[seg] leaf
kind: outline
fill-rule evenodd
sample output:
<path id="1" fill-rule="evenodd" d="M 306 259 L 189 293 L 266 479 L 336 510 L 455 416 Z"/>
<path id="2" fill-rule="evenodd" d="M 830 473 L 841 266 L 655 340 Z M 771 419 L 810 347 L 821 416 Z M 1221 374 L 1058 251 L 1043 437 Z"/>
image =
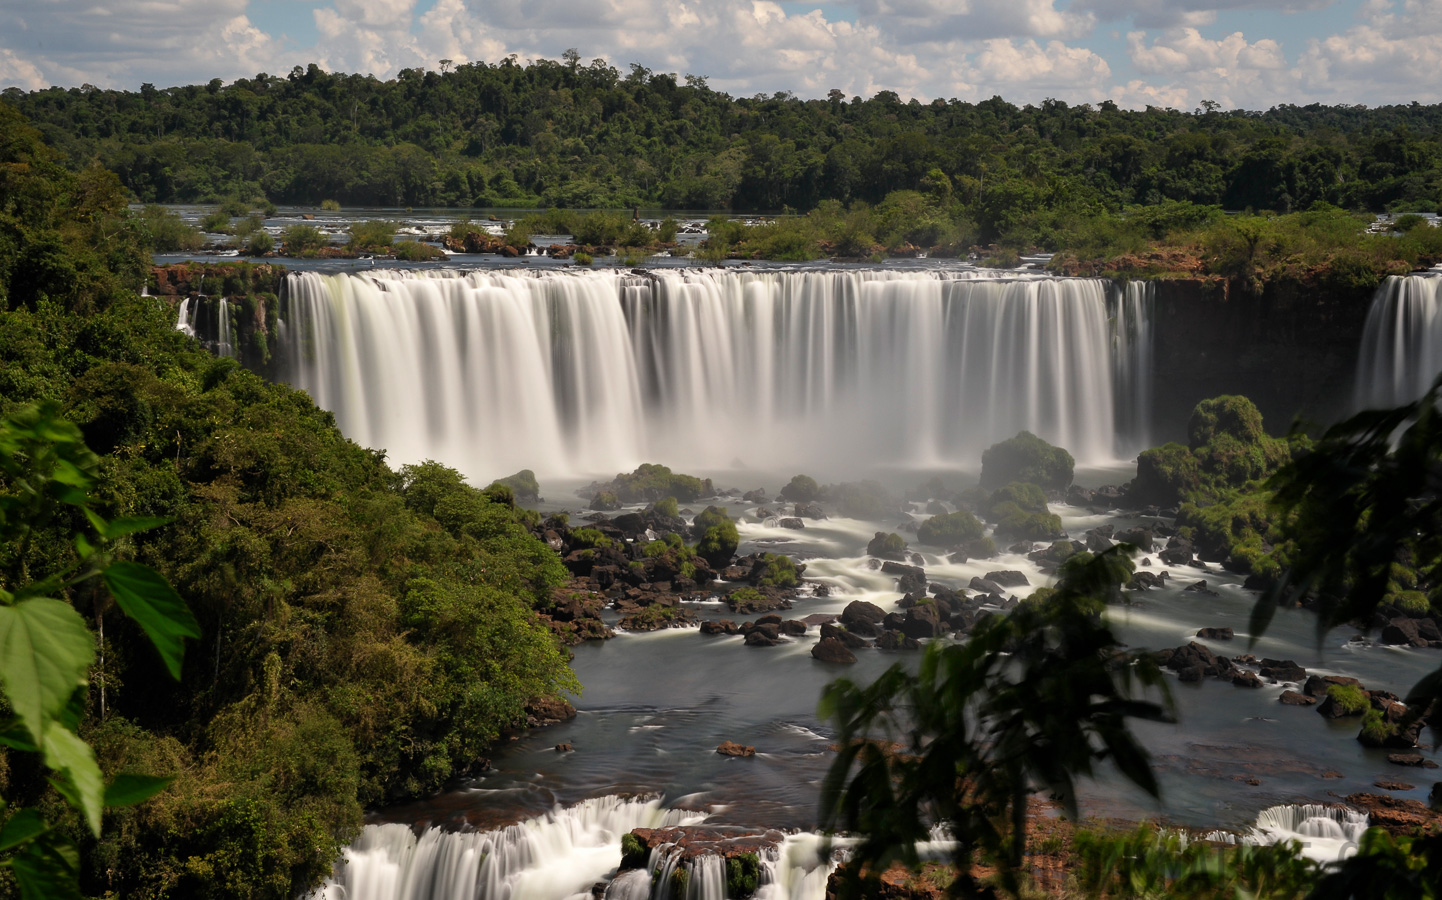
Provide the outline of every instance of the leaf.
<path id="1" fill-rule="evenodd" d="M 93 834 L 99 836 L 105 791 L 102 776 L 91 747 L 73 732 L 61 726 L 52 724 L 46 729 L 43 747 L 44 760 L 48 767 L 63 776 L 63 781 L 55 785 L 83 815 Z"/>
<path id="2" fill-rule="evenodd" d="M 185 602 L 168 582 L 151 568 L 132 562 L 116 562 L 105 571 L 104 580 L 124 612 L 144 629 L 164 661 L 173 678 L 179 681 L 184 651 L 183 637 L 199 638 L 202 632 Z"/>
<path id="3" fill-rule="evenodd" d="M 50 598 L 36 598 L 0 608 L 0 677 L 13 710 L 32 737 L 42 742 L 46 724 L 60 714 L 77 688 L 85 684 L 87 671 L 94 655 L 94 645 L 89 631 L 80 615 L 66 603 Z"/>
<path id="4" fill-rule="evenodd" d="M 45 832 L 49 827 L 36 809 L 24 808 L 11 817 L 0 831 L 0 852 L 7 851 Z"/>
<path id="5" fill-rule="evenodd" d="M 133 517 L 111 520 L 100 533 L 108 539 L 115 539 L 130 534 L 154 529 L 170 523 L 172 519 L 159 517 Z"/>
<path id="6" fill-rule="evenodd" d="M 144 802 L 163 790 L 173 781 L 173 777 L 161 777 L 123 773 L 118 775 L 104 793 L 104 804 L 108 807 L 130 806 Z"/>
<path id="7" fill-rule="evenodd" d="M 28 844 L 22 852 L 11 858 L 8 862 L 19 888 L 21 900 L 82 900 L 78 885 L 79 875 L 79 856 L 75 846 L 52 832 Z"/>

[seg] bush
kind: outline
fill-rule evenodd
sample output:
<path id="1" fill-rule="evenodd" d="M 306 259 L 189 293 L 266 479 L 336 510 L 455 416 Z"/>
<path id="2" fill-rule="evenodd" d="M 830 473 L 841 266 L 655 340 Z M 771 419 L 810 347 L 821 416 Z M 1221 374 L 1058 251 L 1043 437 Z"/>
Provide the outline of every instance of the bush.
<path id="1" fill-rule="evenodd" d="M 610 490 L 601 490 L 594 495 L 589 505 L 589 509 L 600 511 L 612 511 L 620 509 L 622 504 L 616 493 Z"/>
<path id="2" fill-rule="evenodd" d="M 593 265 L 594 261 L 593 257 L 589 254 L 584 252 L 578 251 L 572 257 L 574 264 L 582 266 L 589 267 Z"/>
<path id="3" fill-rule="evenodd" d="M 328 242 L 327 236 L 319 228 L 309 225 L 298 224 L 286 227 L 281 234 L 283 248 L 285 253 L 292 256 L 301 256 L 314 255 L 327 246 Z"/>
<path id="4" fill-rule="evenodd" d="M 689 475 L 674 473 L 666 466 L 655 464 L 643 464 L 630 474 L 619 473 L 606 489 L 613 490 L 622 501 L 629 502 L 655 501 L 667 497 L 672 497 L 682 502 L 691 502 L 700 498 L 714 495 L 714 487 L 710 479 L 702 479 Z"/>
<path id="5" fill-rule="evenodd" d="M 381 251 L 388 250 L 393 242 L 396 226 L 394 222 L 383 220 L 369 220 L 353 224 L 350 229 L 348 244 L 352 250 L 368 250 Z"/>
<path id="6" fill-rule="evenodd" d="M 746 853 L 733 857 L 726 860 L 726 897 L 736 900 L 746 900 L 754 895 L 759 885 L 761 866 L 757 853 Z"/>
<path id="7" fill-rule="evenodd" d="M 1058 516 L 1042 512 L 1031 512 L 1023 509 L 1015 503 L 1008 501 L 995 508 L 993 512 L 996 517 L 995 534 L 1000 537 L 1016 538 L 1034 541 L 1048 540 L 1058 535 L 1061 530 L 1061 522 Z"/>
<path id="8" fill-rule="evenodd" d="M 821 494 L 821 489 L 815 479 L 805 475 L 796 475 L 790 481 L 780 492 L 780 496 L 793 502 L 810 502 L 816 500 Z"/>
<path id="9" fill-rule="evenodd" d="M 443 251 L 433 245 L 418 241 L 403 241 L 393 244 L 392 253 L 396 259 L 411 262 L 421 262 L 445 259 L 446 255 Z"/>
<path id="10" fill-rule="evenodd" d="M 231 234 L 231 216 L 224 212 L 216 210 L 208 214 L 202 219 L 200 227 L 203 232 L 221 234 Z"/>
<path id="11" fill-rule="evenodd" d="M 791 558 L 784 554 L 763 554 L 762 559 L 765 565 L 761 575 L 755 582 L 759 587 L 795 588 L 801 584 L 801 570 Z"/>
<path id="12" fill-rule="evenodd" d="M 244 238 L 264 229 L 264 218 L 258 215 L 253 215 L 242 219 L 233 226 L 233 232 L 236 236 Z"/>
<path id="13" fill-rule="evenodd" d="M 729 520 L 711 525 L 706 528 L 695 548 L 696 553 L 708 562 L 713 568 L 719 569 L 730 563 L 739 545 L 739 533 L 735 524 Z"/>
<path id="14" fill-rule="evenodd" d="M 674 496 L 668 496 L 656 501 L 649 507 L 648 512 L 667 518 L 676 518 L 679 514 L 678 502 Z"/>
<path id="15" fill-rule="evenodd" d="M 926 544 L 948 548 L 958 547 L 968 542 L 981 538 L 984 533 L 984 525 L 969 512 L 961 511 L 933 516 L 922 523 L 918 530 L 917 536 L 919 541 Z"/>
<path id="16" fill-rule="evenodd" d="M 641 841 L 633 834 L 629 832 L 621 837 L 621 848 L 622 856 L 620 869 L 629 869 L 646 868 L 648 861 L 648 855 Z"/>
<path id="17" fill-rule="evenodd" d="M 1022 431 L 1013 438 L 995 444 L 984 452 L 982 458 L 981 484 L 985 487 L 992 487 L 1010 482 L 1027 482 L 1052 490 L 1064 490 L 1073 482 L 1074 460 L 1066 450 L 1052 445 L 1027 431 Z"/>
<path id="18" fill-rule="evenodd" d="M 246 255 L 255 256 L 262 256 L 272 251 L 274 246 L 274 240 L 268 232 L 261 230 L 253 233 L 246 239 L 243 250 Z"/>
<path id="19" fill-rule="evenodd" d="M 1342 714 L 1348 716 L 1360 715 L 1370 709 L 1370 702 L 1365 692 L 1355 685 L 1329 685 L 1327 693 Z"/>
<path id="20" fill-rule="evenodd" d="M 677 221 L 673 217 L 668 217 L 659 224 L 657 231 L 657 239 L 662 243 L 671 243 L 675 242 L 677 235 L 679 226 Z"/>
<path id="21" fill-rule="evenodd" d="M 140 216 L 149 247 L 155 252 L 162 253 L 193 251 L 202 248 L 205 243 L 205 238 L 199 230 L 181 220 L 179 216 L 161 206 L 152 204 L 144 207 Z"/>
<path id="22" fill-rule="evenodd" d="M 993 492 L 985 503 L 983 514 L 988 520 L 995 521 L 1003 514 L 999 511 L 1004 505 L 1011 504 L 1028 513 L 1049 513 L 1044 493 L 1036 484 L 1013 482 Z"/>
<path id="23" fill-rule="evenodd" d="M 320 209 L 324 211 L 341 211 L 341 205 L 336 201 L 332 199 L 327 199 L 321 201 Z"/>
<path id="24" fill-rule="evenodd" d="M 615 542 L 596 529 L 588 528 L 579 528 L 571 530 L 570 537 L 570 546 L 574 549 L 602 549 L 614 546 Z"/>
<path id="25" fill-rule="evenodd" d="M 907 549 L 907 542 L 897 533 L 879 533 L 867 545 L 867 554 L 876 557 L 899 559 Z"/>

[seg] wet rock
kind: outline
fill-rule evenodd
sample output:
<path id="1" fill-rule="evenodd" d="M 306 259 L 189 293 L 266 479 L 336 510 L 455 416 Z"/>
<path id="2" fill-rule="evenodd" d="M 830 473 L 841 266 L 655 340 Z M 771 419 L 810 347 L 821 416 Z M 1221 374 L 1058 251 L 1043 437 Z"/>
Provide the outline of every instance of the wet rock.
<path id="1" fill-rule="evenodd" d="M 1390 645 L 1400 645 L 1418 647 L 1428 647 L 1435 641 L 1442 641 L 1442 632 L 1433 620 L 1398 617 L 1390 620 L 1386 626 L 1382 628 L 1379 638 L 1382 643 Z"/>
<path id="2" fill-rule="evenodd" d="M 1205 580 L 1200 580 L 1182 589 L 1186 592 L 1192 592 L 1211 597 L 1221 596 L 1216 591 L 1210 590 Z"/>
<path id="3" fill-rule="evenodd" d="M 1004 588 L 1011 587 L 1028 586 L 1030 583 L 1025 574 L 1014 570 L 1001 570 L 986 573 L 985 577 L 986 581 Z"/>
<path id="4" fill-rule="evenodd" d="M 1141 591 L 1165 587 L 1165 578 L 1150 572 L 1136 571 L 1127 585 L 1128 589 L 1134 591 Z"/>
<path id="5" fill-rule="evenodd" d="M 755 628 L 745 633 L 745 637 L 744 641 L 747 646 L 766 647 L 774 646 L 780 642 L 778 638 L 771 635 L 761 628 Z"/>
<path id="6" fill-rule="evenodd" d="M 1095 553 L 1100 553 L 1109 549 L 1113 544 L 1112 540 L 1108 537 L 1098 534 L 1095 529 L 1085 534 L 1085 541 L 1088 551 Z"/>
<path id="7" fill-rule="evenodd" d="M 1155 538 L 1151 529 L 1139 526 L 1122 532 L 1116 535 L 1116 540 L 1121 543 L 1135 545 L 1141 552 L 1150 552 L 1154 549 Z"/>
<path id="8" fill-rule="evenodd" d="M 1388 762 L 1397 765 L 1422 768 L 1439 768 L 1437 763 L 1417 753 L 1394 753 L 1387 756 Z"/>
<path id="9" fill-rule="evenodd" d="M 1197 636 L 1204 639 L 1213 640 L 1230 640 L 1234 639 L 1234 632 L 1232 628 L 1228 627 L 1206 627 L 1201 629 L 1197 632 Z"/>
<path id="10" fill-rule="evenodd" d="M 527 702 L 525 709 L 528 727 L 537 727 L 554 724 L 574 718 L 577 714 L 575 708 L 567 701 L 557 698 L 538 698 Z"/>
<path id="11" fill-rule="evenodd" d="M 1307 676 L 1306 670 L 1290 660 L 1282 660 L 1262 659 L 1259 675 L 1264 678 L 1279 682 L 1304 682 Z"/>
<path id="12" fill-rule="evenodd" d="M 1350 710 L 1346 708 L 1333 697 L 1329 695 L 1323 697 L 1316 707 L 1317 712 L 1327 718 L 1332 719 L 1363 715 L 1364 709 Z"/>
<path id="13" fill-rule="evenodd" d="M 793 512 L 794 515 L 801 518 L 815 520 L 825 520 L 827 517 L 822 508 L 818 503 L 812 502 L 796 503 Z"/>
<path id="14" fill-rule="evenodd" d="M 906 543 L 897 535 L 881 532 L 876 532 L 873 538 L 868 544 L 866 551 L 868 555 L 880 559 L 905 560 Z"/>
<path id="15" fill-rule="evenodd" d="M 807 630 L 807 624 L 798 620 L 786 620 L 780 623 L 780 629 L 781 633 L 792 636 L 804 635 Z"/>
<path id="16" fill-rule="evenodd" d="M 1260 688 L 1263 684 L 1259 677 L 1254 673 L 1248 670 L 1237 670 L 1231 680 L 1233 685 L 1240 687 L 1255 688 Z"/>
<path id="17" fill-rule="evenodd" d="M 874 625 L 884 620 L 886 613 L 876 605 L 864 600 L 855 600 L 848 604 L 844 609 L 841 615 L 841 622 L 851 629 L 857 622 L 865 622 Z"/>
<path id="18" fill-rule="evenodd" d="M 986 594 L 1001 594 L 1005 591 L 1002 586 L 990 580 L 975 576 L 971 580 L 968 586 L 970 590 Z"/>
<path id="19" fill-rule="evenodd" d="M 758 508 L 756 516 L 763 521 L 775 517 L 776 513 L 768 507 L 762 506 Z"/>
<path id="20" fill-rule="evenodd" d="M 737 630 L 736 624 L 730 620 L 721 620 L 719 621 L 703 621 L 700 626 L 700 633 L 707 635 L 735 634 Z"/>
<path id="21" fill-rule="evenodd" d="M 555 745 L 554 751 L 560 753 L 573 752 L 572 744 L 566 743 Z"/>
<path id="22" fill-rule="evenodd" d="M 1380 827 L 1395 835 L 1408 835 L 1431 825 L 1442 824 L 1442 813 L 1429 809 L 1427 805 L 1417 800 L 1365 793 L 1356 793 L 1345 797 L 1346 803 L 1368 813 L 1371 825 Z"/>
<path id="23" fill-rule="evenodd" d="M 881 633 L 875 643 L 876 648 L 887 650 L 907 650 L 920 648 L 920 643 L 915 639 L 907 636 L 898 631 L 888 630 Z"/>
<path id="24" fill-rule="evenodd" d="M 850 664 L 855 663 L 857 659 L 853 652 L 843 641 L 836 637 L 825 637 L 812 648 L 811 655 L 816 659 L 824 662 L 842 664 Z"/>
<path id="25" fill-rule="evenodd" d="M 1200 682 L 1205 676 L 1205 671 L 1203 667 L 1199 666 L 1190 666 L 1179 669 L 1177 673 L 1180 681 L 1189 683 L 1194 682 Z"/>
<path id="26" fill-rule="evenodd" d="M 1080 507 L 1089 507 L 1095 502 L 1096 494 L 1094 490 L 1086 488 L 1073 484 L 1068 490 L 1066 494 L 1066 500 L 1068 504 Z"/>
<path id="27" fill-rule="evenodd" d="M 1405 783 L 1386 780 L 1375 780 L 1374 786 L 1384 790 L 1403 792 L 1414 790 L 1415 786 Z"/>
<path id="28" fill-rule="evenodd" d="M 819 627 L 822 640 L 832 639 L 837 640 L 850 649 L 858 649 L 872 646 L 870 642 L 861 636 L 832 624 L 824 624 Z"/>
<path id="29" fill-rule="evenodd" d="M 717 754 L 730 757 L 750 757 L 754 756 L 756 752 L 754 746 L 742 745 L 727 740 L 717 747 L 716 752 Z"/>
<path id="30" fill-rule="evenodd" d="M 1291 690 L 1286 690 L 1279 696 L 1279 702 L 1285 705 L 1300 706 L 1310 706 L 1316 703 L 1317 699 L 1308 695 Z"/>
<path id="31" fill-rule="evenodd" d="M 742 497 L 743 501 L 750 503 L 756 503 L 760 504 L 766 502 L 768 498 L 767 492 L 763 489 L 758 488 L 754 490 L 746 492 Z"/>
<path id="32" fill-rule="evenodd" d="M 803 519 L 792 517 L 780 518 L 778 522 L 779 527 L 795 530 L 800 530 L 806 528 Z"/>

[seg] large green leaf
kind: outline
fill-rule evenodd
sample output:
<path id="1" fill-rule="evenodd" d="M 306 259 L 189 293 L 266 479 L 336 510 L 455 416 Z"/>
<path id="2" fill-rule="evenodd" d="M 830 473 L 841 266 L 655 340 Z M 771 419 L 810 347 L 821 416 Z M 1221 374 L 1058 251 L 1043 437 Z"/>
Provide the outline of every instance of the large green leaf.
<path id="1" fill-rule="evenodd" d="M 173 781 L 173 777 L 161 777 L 123 773 L 116 776 L 111 785 L 106 788 L 104 796 L 105 807 L 129 806 L 143 802 L 161 791 Z"/>
<path id="2" fill-rule="evenodd" d="M 73 732 L 58 724 L 52 724 L 46 729 L 43 750 L 45 764 L 63 778 L 55 785 L 82 813 L 92 832 L 98 836 L 101 828 L 101 815 L 104 805 L 105 789 L 102 776 L 91 747 Z"/>
<path id="3" fill-rule="evenodd" d="M 132 562 L 117 562 L 104 572 L 104 580 L 124 612 L 144 629 L 166 664 L 173 678 L 179 680 L 184 651 L 183 638 L 199 638 L 201 634 L 199 626 L 185 602 L 163 577 L 147 566 Z"/>
<path id="4" fill-rule="evenodd" d="M 15 714 L 34 738 L 43 741 L 46 723 L 59 715 L 76 689 L 84 684 L 94 653 L 92 637 L 81 616 L 66 603 L 51 598 L 33 598 L 8 606 L 0 606 L 0 678 Z"/>
<path id="5" fill-rule="evenodd" d="M 27 842 L 48 830 L 48 825 L 34 808 L 24 808 L 13 815 L 0 831 L 0 852 L 8 851 L 19 845 Z"/>
<path id="6" fill-rule="evenodd" d="M 8 861 L 17 883 L 22 900 L 82 900 L 79 888 L 79 855 L 74 845 L 50 831 L 40 838 L 27 844 L 23 851 Z"/>

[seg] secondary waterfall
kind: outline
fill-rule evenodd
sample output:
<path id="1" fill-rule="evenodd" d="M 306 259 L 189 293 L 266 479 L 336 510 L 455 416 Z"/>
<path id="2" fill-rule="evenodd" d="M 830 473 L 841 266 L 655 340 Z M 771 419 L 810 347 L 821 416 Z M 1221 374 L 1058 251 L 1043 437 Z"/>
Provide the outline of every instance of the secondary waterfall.
<path id="1" fill-rule="evenodd" d="M 528 467 L 542 473 L 614 473 L 647 461 L 681 461 L 693 469 L 815 465 L 971 466 L 987 445 L 1027 428 L 1085 460 L 1110 460 L 1137 450 L 1143 440 L 1151 365 L 1146 290 L 1119 292 L 1102 279 L 987 278 L 974 271 L 754 271 L 712 269 L 650 272 L 517 270 L 430 274 L 376 271 L 353 275 L 294 274 L 287 278 L 279 356 L 283 376 L 334 413 L 343 432 L 361 444 L 386 449 L 392 462 L 443 461 L 482 481 Z"/>
<path id="2" fill-rule="evenodd" d="M 1355 387 L 1355 405 L 1358 409 L 1395 407 L 1416 400 L 1425 393 L 1442 368 L 1442 277 L 1423 275 L 1391 276 L 1377 289 L 1364 328 Z"/>

